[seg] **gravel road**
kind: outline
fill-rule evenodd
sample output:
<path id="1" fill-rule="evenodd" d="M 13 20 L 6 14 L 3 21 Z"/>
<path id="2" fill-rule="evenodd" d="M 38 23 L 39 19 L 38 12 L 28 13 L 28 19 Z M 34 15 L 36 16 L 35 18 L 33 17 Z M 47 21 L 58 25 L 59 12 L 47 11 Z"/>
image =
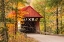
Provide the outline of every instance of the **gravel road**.
<path id="1" fill-rule="evenodd" d="M 31 37 L 39 41 L 40 42 L 64 42 L 64 37 L 60 36 L 56 36 L 48 35 L 36 34 L 27 34 L 28 37 Z"/>

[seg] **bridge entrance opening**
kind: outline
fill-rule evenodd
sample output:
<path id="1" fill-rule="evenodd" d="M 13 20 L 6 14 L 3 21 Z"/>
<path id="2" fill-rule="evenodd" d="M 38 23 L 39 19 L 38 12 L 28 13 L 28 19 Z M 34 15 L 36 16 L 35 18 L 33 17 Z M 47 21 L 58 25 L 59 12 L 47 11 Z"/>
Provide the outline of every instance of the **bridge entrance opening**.
<path id="1" fill-rule="evenodd" d="M 35 33 L 36 31 L 35 22 L 33 21 L 25 21 L 24 24 L 21 25 L 21 29 L 24 29 L 23 32 L 28 33 Z"/>

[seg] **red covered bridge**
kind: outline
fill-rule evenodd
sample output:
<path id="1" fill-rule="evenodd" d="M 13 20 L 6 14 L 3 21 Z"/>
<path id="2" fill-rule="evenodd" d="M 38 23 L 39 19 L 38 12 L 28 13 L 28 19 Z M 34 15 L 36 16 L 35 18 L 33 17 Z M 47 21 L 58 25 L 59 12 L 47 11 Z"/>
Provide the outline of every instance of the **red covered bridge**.
<path id="1" fill-rule="evenodd" d="M 28 6 L 26 7 L 21 10 L 29 12 L 27 13 L 29 14 L 25 14 L 24 16 L 24 18 L 25 16 L 24 21 L 25 19 L 24 24 L 22 24 L 23 26 L 22 27 L 26 29 L 26 32 L 39 32 L 40 31 L 39 22 L 41 17 L 42 19 L 42 16 L 30 6 Z"/>
<path id="2" fill-rule="evenodd" d="M 18 10 L 23 11 L 29 12 L 23 16 L 25 17 L 23 18 L 24 22 L 25 23 L 21 24 L 21 32 L 23 28 L 24 30 L 25 28 L 24 32 L 30 33 L 29 32 L 31 33 L 40 32 L 40 28 L 39 23 L 41 17 L 42 19 L 42 16 L 30 6 L 26 6 L 28 7 L 25 7 L 21 9 Z M 21 22 L 23 22 L 22 20 Z"/>

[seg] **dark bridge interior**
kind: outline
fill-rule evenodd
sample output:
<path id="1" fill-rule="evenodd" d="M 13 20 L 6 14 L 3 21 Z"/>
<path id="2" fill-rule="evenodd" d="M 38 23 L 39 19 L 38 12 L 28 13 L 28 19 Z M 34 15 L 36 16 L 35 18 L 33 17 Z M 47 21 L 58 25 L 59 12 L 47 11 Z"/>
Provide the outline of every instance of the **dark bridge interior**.
<path id="1" fill-rule="evenodd" d="M 35 33 L 36 32 L 35 23 L 34 21 L 25 21 L 23 25 L 22 23 L 21 30 L 21 32 L 30 33 Z"/>

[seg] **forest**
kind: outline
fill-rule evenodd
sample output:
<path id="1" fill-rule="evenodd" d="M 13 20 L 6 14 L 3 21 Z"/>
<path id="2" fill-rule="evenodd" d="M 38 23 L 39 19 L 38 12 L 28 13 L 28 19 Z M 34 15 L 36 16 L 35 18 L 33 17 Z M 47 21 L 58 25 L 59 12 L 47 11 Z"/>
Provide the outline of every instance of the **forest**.
<path id="1" fill-rule="evenodd" d="M 21 10 L 23 7 L 30 6 L 39 13 L 42 17 L 40 20 L 39 25 L 40 23 L 40 34 L 43 34 L 48 35 L 46 34 L 51 35 L 64 35 L 64 0 L 0 0 L 0 42 L 15 42 L 13 41 L 18 42 L 27 42 L 25 41 L 30 42 L 36 42 L 34 41 L 28 40 L 31 39 L 27 37 L 26 33 L 21 32 L 21 34 L 18 30 L 18 21 L 22 21 L 21 24 L 24 24 L 23 18 L 25 18 L 23 16 L 25 15 L 23 14 L 28 14 L 28 12 L 27 11 L 23 11 Z M 20 26 L 19 28 L 21 28 Z"/>

